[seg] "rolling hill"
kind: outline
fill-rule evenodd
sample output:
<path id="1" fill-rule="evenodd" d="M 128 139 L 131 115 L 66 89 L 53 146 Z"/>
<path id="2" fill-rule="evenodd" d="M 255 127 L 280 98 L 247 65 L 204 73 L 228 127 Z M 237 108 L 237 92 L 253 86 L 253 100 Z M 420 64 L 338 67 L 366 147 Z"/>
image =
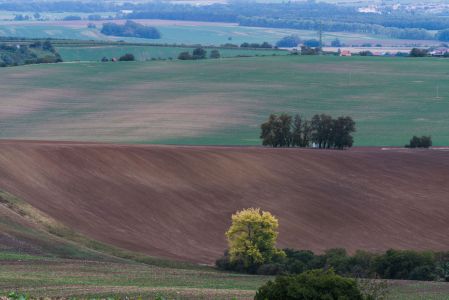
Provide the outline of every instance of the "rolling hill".
<path id="1" fill-rule="evenodd" d="M 273 112 L 299 113 L 310 119 L 316 113 L 326 113 L 334 116 L 349 115 L 356 121 L 355 146 L 404 146 L 413 135 L 431 135 L 434 145 L 444 146 L 449 144 L 447 112 L 449 108 L 449 86 L 446 81 L 449 60 L 429 58 L 422 59 L 381 57 L 285 56 L 272 56 L 198 61 L 176 61 L 105 63 L 63 63 L 0 69 L 0 89 L 2 93 L 0 100 L 0 138 L 7 139 L 49 140 L 196 145 L 259 145 L 260 124 Z"/>
<path id="2" fill-rule="evenodd" d="M 348 151 L 332 151 L 228 147 L 153 146 L 63 142 L 1 141 L 0 146 L 0 189 L 16 196 L 53 219 L 94 240 L 156 257 L 211 264 L 226 248 L 224 233 L 230 224 L 231 214 L 243 208 L 259 207 L 278 216 L 280 221 L 279 246 L 320 251 L 334 247 L 343 247 L 352 252 L 358 249 L 378 251 L 390 248 L 447 250 L 449 246 L 447 235 L 449 202 L 447 196 L 449 192 L 449 157 L 444 150 L 417 151 L 398 149 L 359 148 Z"/>

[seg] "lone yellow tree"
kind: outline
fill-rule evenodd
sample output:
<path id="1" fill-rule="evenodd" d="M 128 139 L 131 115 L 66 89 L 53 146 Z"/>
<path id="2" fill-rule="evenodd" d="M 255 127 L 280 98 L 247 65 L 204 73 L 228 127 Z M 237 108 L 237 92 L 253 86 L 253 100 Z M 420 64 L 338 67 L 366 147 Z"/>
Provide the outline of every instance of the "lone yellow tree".
<path id="1" fill-rule="evenodd" d="M 232 225 L 226 233 L 229 245 L 229 253 L 231 262 L 241 261 L 246 269 L 259 265 L 272 262 L 273 258 L 285 256 L 284 251 L 276 249 L 276 241 L 278 234 L 278 220 L 269 212 L 260 211 L 260 209 L 250 208 L 238 212 L 232 215 Z"/>

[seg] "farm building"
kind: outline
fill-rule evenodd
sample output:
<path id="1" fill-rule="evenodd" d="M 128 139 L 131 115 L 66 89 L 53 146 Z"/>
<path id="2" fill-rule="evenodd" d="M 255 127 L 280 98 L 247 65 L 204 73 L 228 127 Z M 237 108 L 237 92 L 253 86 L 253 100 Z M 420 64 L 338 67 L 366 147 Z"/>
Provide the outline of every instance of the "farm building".
<path id="1" fill-rule="evenodd" d="M 439 47 L 441 48 L 437 48 L 429 52 L 430 55 L 433 56 L 444 56 L 448 54 L 449 53 L 449 49 L 444 47 Z"/>

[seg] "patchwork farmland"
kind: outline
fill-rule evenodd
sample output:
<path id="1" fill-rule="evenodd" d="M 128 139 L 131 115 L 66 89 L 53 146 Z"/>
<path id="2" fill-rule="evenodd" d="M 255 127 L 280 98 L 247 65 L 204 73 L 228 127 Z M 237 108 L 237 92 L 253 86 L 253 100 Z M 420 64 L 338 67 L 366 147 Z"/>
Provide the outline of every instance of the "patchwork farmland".
<path id="1" fill-rule="evenodd" d="M 112 41 L 123 40 L 129 42 L 156 42 L 162 44 L 184 44 L 188 45 L 197 44 L 218 46 L 228 43 L 240 44 L 245 42 L 254 43 L 261 43 L 265 41 L 273 44 L 283 37 L 289 35 L 298 35 L 304 39 L 312 39 L 317 38 L 317 32 L 312 30 L 303 30 L 276 28 L 247 27 L 232 23 L 204 22 L 169 20 L 137 20 L 138 23 L 150 26 L 154 26 L 162 33 L 162 38 L 155 40 L 142 39 L 127 37 L 116 37 L 103 35 L 100 31 L 103 21 L 86 21 L 0 21 L 0 36 L 7 37 L 15 36 L 25 38 L 42 38 L 88 40 L 102 41 L 107 40 Z M 347 44 L 380 43 L 384 46 L 394 46 L 409 45 L 418 43 L 422 45 L 438 45 L 436 41 L 426 40 L 409 40 L 388 38 L 383 36 L 345 32 L 327 32 L 323 34 L 324 41 L 328 43 L 337 38 Z M 87 28 L 88 23 L 94 23 L 98 28 Z M 114 20 L 115 23 L 123 23 L 125 20 Z"/>
<path id="2" fill-rule="evenodd" d="M 278 1 L 176 0 L 172 1 L 122 0 L 0 0 L 0 300 L 75 299 L 174 300 L 297 300 L 449 300 L 449 113 L 449 4 L 425 0 L 389 1 Z"/>

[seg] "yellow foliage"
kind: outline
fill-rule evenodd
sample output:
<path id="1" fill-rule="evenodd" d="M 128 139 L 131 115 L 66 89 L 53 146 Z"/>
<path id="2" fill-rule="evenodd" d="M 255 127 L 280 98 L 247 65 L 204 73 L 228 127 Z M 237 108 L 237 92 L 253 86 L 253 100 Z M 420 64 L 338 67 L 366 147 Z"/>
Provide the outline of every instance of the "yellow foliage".
<path id="1" fill-rule="evenodd" d="M 276 249 L 275 245 L 278 234 L 277 230 L 279 225 L 277 219 L 269 212 L 260 211 L 258 208 L 249 208 L 235 213 L 232 217 L 232 225 L 226 233 L 229 245 L 229 253 L 231 261 L 243 261 L 244 266 L 247 268 L 253 265 L 259 265 L 271 262 L 275 256 L 286 256 L 283 251 Z"/>

